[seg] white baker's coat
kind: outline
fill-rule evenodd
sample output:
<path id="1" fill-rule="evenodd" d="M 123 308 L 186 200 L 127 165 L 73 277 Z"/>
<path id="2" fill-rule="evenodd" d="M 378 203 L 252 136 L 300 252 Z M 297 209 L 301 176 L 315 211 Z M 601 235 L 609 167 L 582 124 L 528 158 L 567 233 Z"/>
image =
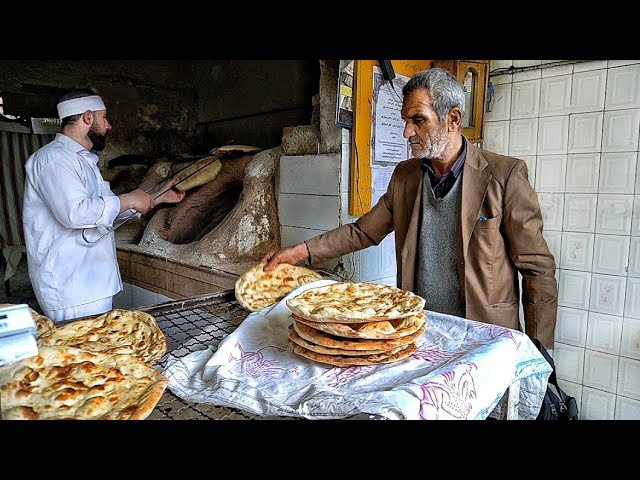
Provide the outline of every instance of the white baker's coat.
<path id="1" fill-rule="evenodd" d="M 29 275 L 38 301 L 44 312 L 76 306 L 113 296 L 123 288 L 116 257 L 115 235 L 111 229 L 116 218 L 124 218 L 136 213 L 129 209 L 118 216 L 121 200 L 109 189 L 109 183 L 104 181 L 97 165 L 99 157 L 60 132 L 54 140 L 31 155 L 25 165 L 26 173 L 23 214 L 23 224 L 26 243 Z M 107 233 L 105 237 L 93 244 L 86 241 L 82 238 L 83 229 L 87 229 L 86 236 L 92 241 Z"/>

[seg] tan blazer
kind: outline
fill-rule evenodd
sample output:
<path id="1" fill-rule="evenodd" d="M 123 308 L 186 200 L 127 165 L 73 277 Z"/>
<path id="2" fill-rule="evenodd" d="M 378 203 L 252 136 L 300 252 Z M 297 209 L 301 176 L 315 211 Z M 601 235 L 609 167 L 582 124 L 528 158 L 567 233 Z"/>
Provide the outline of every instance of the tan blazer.
<path id="1" fill-rule="evenodd" d="M 482 150 L 467 142 L 467 157 L 463 168 L 461 210 L 457 239 L 458 274 L 466 307 L 466 318 L 482 321 L 520 330 L 519 315 L 519 285 L 517 272 L 522 273 L 522 301 L 524 309 L 525 331 L 529 336 L 539 338 L 547 348 L 553 348 L 557 308 L 557 282 L 555 276 L 555 261 L 542 234 L 543 222 L 537 194 L 528 181 L 527 168 L 525 161 Z M 353 223 L 345 225 L 306 241 L 310 254 L 311 263 L 321 263 L 345 254 L 379 244 L 390 232 L 395 231 L 398 288 L 413 291 L 422 194 L 422 172 L 419 159 L 409 159 L 398 164 L 393 173 L 387 191 L 373 208 Z M 479 222 L 481 215 L 488 220 Z"/>

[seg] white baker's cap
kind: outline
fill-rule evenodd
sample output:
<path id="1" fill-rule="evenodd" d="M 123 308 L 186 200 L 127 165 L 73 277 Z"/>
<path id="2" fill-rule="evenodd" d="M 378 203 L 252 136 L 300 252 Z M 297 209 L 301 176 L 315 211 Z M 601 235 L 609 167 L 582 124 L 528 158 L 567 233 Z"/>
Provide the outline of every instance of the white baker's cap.
<path id="1" fill-rule="evenodd" d="M 93 111 L 106 110 L 105 105 L 100 96 L 96 95 L 95 95 L 67 100 L 57 103 L 58 116 L 61 119 L 68 117 L 68 116 L 81 114 L 88 110 Z"/>

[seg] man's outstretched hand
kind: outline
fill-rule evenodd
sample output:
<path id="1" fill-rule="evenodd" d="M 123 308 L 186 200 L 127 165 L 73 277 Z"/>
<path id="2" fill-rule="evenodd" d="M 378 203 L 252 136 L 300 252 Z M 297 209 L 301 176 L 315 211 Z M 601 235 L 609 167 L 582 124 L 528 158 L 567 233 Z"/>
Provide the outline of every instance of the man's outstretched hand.
<path id="1" fill-rule="evenodd" d="M 267 263 L 263 271 L 270 271 L 277 265 L 281 263 L 286 263 L 294 265 L 303 260 L 309 259 L 309 252 L 306 244 L 303 242 L 296 245 L 278 250 L 276 249 L 272 250 L 261 259 L 260 263 Z"/>

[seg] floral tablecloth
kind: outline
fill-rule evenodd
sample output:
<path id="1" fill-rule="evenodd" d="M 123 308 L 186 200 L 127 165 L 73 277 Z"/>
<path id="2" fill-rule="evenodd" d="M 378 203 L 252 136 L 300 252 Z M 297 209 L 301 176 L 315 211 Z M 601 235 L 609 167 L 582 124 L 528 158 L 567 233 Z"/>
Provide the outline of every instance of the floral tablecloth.
<path id="1" fill-rule="evenodd" d="M 427 330 L 418 340 L 419 348 L 409 357 L 396 363 L 353 367 L 329 367 L 294 354 L 288 346 L 288 326 L 292 323 L 286 299 L 307 289 L 332 283 L 332 280 L 320 280 L 301 287 L 273 307 L 249 314 L 236 330 L 226 337 L 216 349 L 210 348 L 190 354 L 182 358 L 169 357 L 164 372 L 169 379 L 169 390 L 185 400 L 239 408 L 262 416 L 293 416 L 311 419 L 335 419 L 366 413 L 390 419 L 483 419 L 490 415 L 512 383 L 520 381 L 519 419 L 536 419 L 551 371 L 550 366 L 525 334 L 511 329 L 427 311 Z"/>

